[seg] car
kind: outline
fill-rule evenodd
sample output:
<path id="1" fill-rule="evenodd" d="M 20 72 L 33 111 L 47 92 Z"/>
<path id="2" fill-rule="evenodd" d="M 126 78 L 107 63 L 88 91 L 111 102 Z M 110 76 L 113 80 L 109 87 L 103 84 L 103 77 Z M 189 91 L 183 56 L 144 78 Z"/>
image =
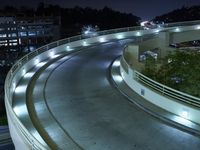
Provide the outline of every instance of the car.
<path id="1" fill-rule="evenodd" d="M 97 31 L 99 30 L 98 26 L 92 27 L 94 26 L 89 25 L 88 26 L 84 26 L 82 29 L 82 35 L 83 37 L 88 38 L 93 37 L 98 35 Z"/>
<path id="2" fill-rule="evenodd" d="M 146 30 L 151 29 L 153 29 L 160 28 L 164 26 L 164 22 L 155 23 L 152 21 L 144 21 L 139 24 Z"/>

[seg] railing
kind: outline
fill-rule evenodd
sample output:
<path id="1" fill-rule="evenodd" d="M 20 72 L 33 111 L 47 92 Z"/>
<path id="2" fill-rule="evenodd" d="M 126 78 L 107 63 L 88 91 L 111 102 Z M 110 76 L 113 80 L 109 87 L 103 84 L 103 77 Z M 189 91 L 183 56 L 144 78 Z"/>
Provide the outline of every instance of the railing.
<path id="1" fill-rule="evenodd" d="M 199 24 L 200 22 L 199 20 L 194 20 L 196 21 L 190 21 L 180 22 L 172 23 L 168 23 L 164 24 L 164 27 L 171 27 L 184 26 L 190 26 Z"/>
<path id="2" fill-rule="evenodd" d="M 81 35 L 77 35 L 79 36 L 76 36 L 60 40 L 41 47 L 23 57 L 14 64 L 8 73 L 5 83 L 5 102 L 8 114 L 14 124 L 23 136 L 32 147 L 32 149 L 35 149 L 42 150 L 47 148 L 39 142 L 34 136 L 30 134 L 24 126 L 19 120 L 14 112 L 12 108 L 12 97 L 14 86 L 12 81 L 17 71 L 26 63 L 38 55 L 52 48 L 58 47 L 58 46 L 72 42 L 79 40 L 86 39 Z M 165 95 L 171 95 L 171 97 L 175 97 L 180 100 L 183 96 L 185 98 L 184 101 L 190 100 L 192 104 L 195 104 L 199 106 L 199 103 L 195 102 L 199 99 L 194 98 L 183 93 L 178 92 L 164 86 L 160 86 L 163 88 L 159 88 L 157 87 L 161 85 L 155 83 L 155 81 L 152 81 L 145 77 L 139 73 L 136 72 L 137 76 L 137 80 L 147 85 L 150 85 L 155 89 L 160 92 L 160 91 L 165 92 Z M 137 27 L 131 27 L 115 29 L 103 31 L 98 32 L 97 34 L 98 36 L 112 34 L 116 33 L 134 31 L 143 29 L 139 26 Z M 183 22 L 181 23 L 177 23 L 167 24 L 166 28 L 167 27 L 176 26 L 180 24 L 181 25 L 187 25 L 188 23 L 189 22 Z M 127 64 L 125 62 L 123 66 L 124 67 L 127 72 L 128 72 Z M 190 24 L 200 23 L 200 21 L 194 21 L 189 23 Z M 172 95 L 175 93 L 175 96 Z M 165 89 L 163 90 L 160 89 Z"/>
<path id="3" fill-rule="evenodd" d="M 193 96 L 179 91 L 171 88 L 162 84 L 159 83 L 145 76 L 139 72 L 131 68 L 131 67 L 127 62 L 124 57 L 123 55 L 120 61 L 122 66 L 126 73 L 128 73 L 127 71 L 129 68 L 132 69 L 133 73 L 133 78 L 144 85 L 152 89 L 156 92 L 164 96 L 166 96 L 173 99 L 174 100 L 188 104 L 192 106 L 194 106 L 200 108 L 200 98 L 196 97 Z"/>
<path id="4" fill-rule="evenodd" d="M 153 89 L 159 93 L 165 96 L 167 96 L 171 98 L 188 104 L 198 107 L 200 107 L 200 99 L 196 97 L 190 95 L 179 91 L 166 86 L 155 81 L 151 79 L 136 71 L 135 72 L 135 79 L 149 87 Z"/>

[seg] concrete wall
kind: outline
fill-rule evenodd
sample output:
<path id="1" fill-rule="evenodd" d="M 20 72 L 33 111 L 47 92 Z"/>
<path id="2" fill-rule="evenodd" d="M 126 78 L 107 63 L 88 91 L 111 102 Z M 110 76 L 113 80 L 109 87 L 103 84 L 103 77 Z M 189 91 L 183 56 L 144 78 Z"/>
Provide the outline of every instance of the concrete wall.
<path id="1" fill-rule="evenodd" d="M 194 30 L 190 31 L 178 32 L 170 33 L 170 42 L 173 43 L 178 43 L 190 41 L 196 40 L 200 40 L 200 30 Z"/>

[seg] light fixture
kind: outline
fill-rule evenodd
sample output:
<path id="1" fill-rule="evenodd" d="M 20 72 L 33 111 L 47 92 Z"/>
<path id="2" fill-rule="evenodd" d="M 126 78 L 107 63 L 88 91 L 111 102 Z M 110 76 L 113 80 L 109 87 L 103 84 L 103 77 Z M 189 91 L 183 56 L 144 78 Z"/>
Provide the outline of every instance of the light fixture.
<path id="1" fill-rule="evenodd" d="M 22 74 L 23 75 L 27 74 L 26 73 L 26 71 L 23 67 Z"/>
<path id="2" fill-rule="evenodd" d="M 184 109 L 183 109 L 180 115 L 182 117 L 186 119 L 188 118 L 188 111 Z"/>
<path id="3" fill-rule="evenodd" d="M 50 51 L 50 54 L 49 54 L 52 59 L 54 56 L 54 52 L 52 51 Z"/>
<path id="4" fill-rule="evenodd" d="M 34 74 L 34 72 L 27 72 L 24 76 L 24 78 L 31 78 Z"/>
<path id="5" fill-rule="evenodd" d="M 118 34 L 117 37 L 117 39 L 123 39 L 125 37 L 121 34 Z"/>
<path id="6" fill-rule="evenodd" d="M 41 67 L 45 65 L 47 62 L 41 62 L 36 65 L 37 67 Z"/>
<path id="7" fill-rule="evenodd" d="M 105 42 L 105 38 L 101 37 L 99 40 L 101 43 L 104 42 Z"/>
<path id="8" fill-rule="evenodd" d="M 12 85 L 13 91 L 14 91 L 16 87 L 16 83 L 14 82 Z"/>
<path id="9" fill-rule="evenodd" d="M 118 60 L 116 60 L 113 64 L 114 67 L 119 67 L 120 65 L 120 61 Z"/>
<path id="10" fill-rule="evenodd" d="M 85 41 L 83 41 L 83 46 L 87 46 L 87 42 Z"/>
<path id="11" fill-rule="evenodd" d="M 17 86 L 15 89 L 15 93 L 22 93 L 26 91 L 26 86 L 24 85 L 20 85 L 22 86 Z"/>
<path id="12" fill-rule="evenodd" d="M 141 34 L 142 33 L 138 32 L 137 31 L 136 36 L 141 36 Z"/>
<path id="13" fill-rule="evenodd" d="M 180 28 L 176 28 L 175 31 L 178 32 L 180 31 Z"/>
<path id="14" fill-rule="evenodd" d="M 35 64 L 36 66 L 39 62 L 39 59 L 37 57 L 35 60 Z"/>

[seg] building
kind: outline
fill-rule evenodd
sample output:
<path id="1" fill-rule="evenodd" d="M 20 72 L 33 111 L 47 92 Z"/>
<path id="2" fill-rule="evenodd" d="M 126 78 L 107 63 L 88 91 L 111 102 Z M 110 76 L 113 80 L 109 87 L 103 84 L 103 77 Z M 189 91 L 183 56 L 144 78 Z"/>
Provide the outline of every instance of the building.
<path id="1" fill-rule="evenodd" d="M 59 16 L 58 18 L 44 17 L 35 17 L 31 18 L 25 17 L 0 17 L 0 65 L 8 64 L 12 65 L 12 63 L 6 61 L 14 60 L 15 61 L 22 53 L 26 53 L 32 51 L 38 47 L 55 40 L 57 40 L 60 38 L 59 25 L 60 25 L 59 20 Z"/>

